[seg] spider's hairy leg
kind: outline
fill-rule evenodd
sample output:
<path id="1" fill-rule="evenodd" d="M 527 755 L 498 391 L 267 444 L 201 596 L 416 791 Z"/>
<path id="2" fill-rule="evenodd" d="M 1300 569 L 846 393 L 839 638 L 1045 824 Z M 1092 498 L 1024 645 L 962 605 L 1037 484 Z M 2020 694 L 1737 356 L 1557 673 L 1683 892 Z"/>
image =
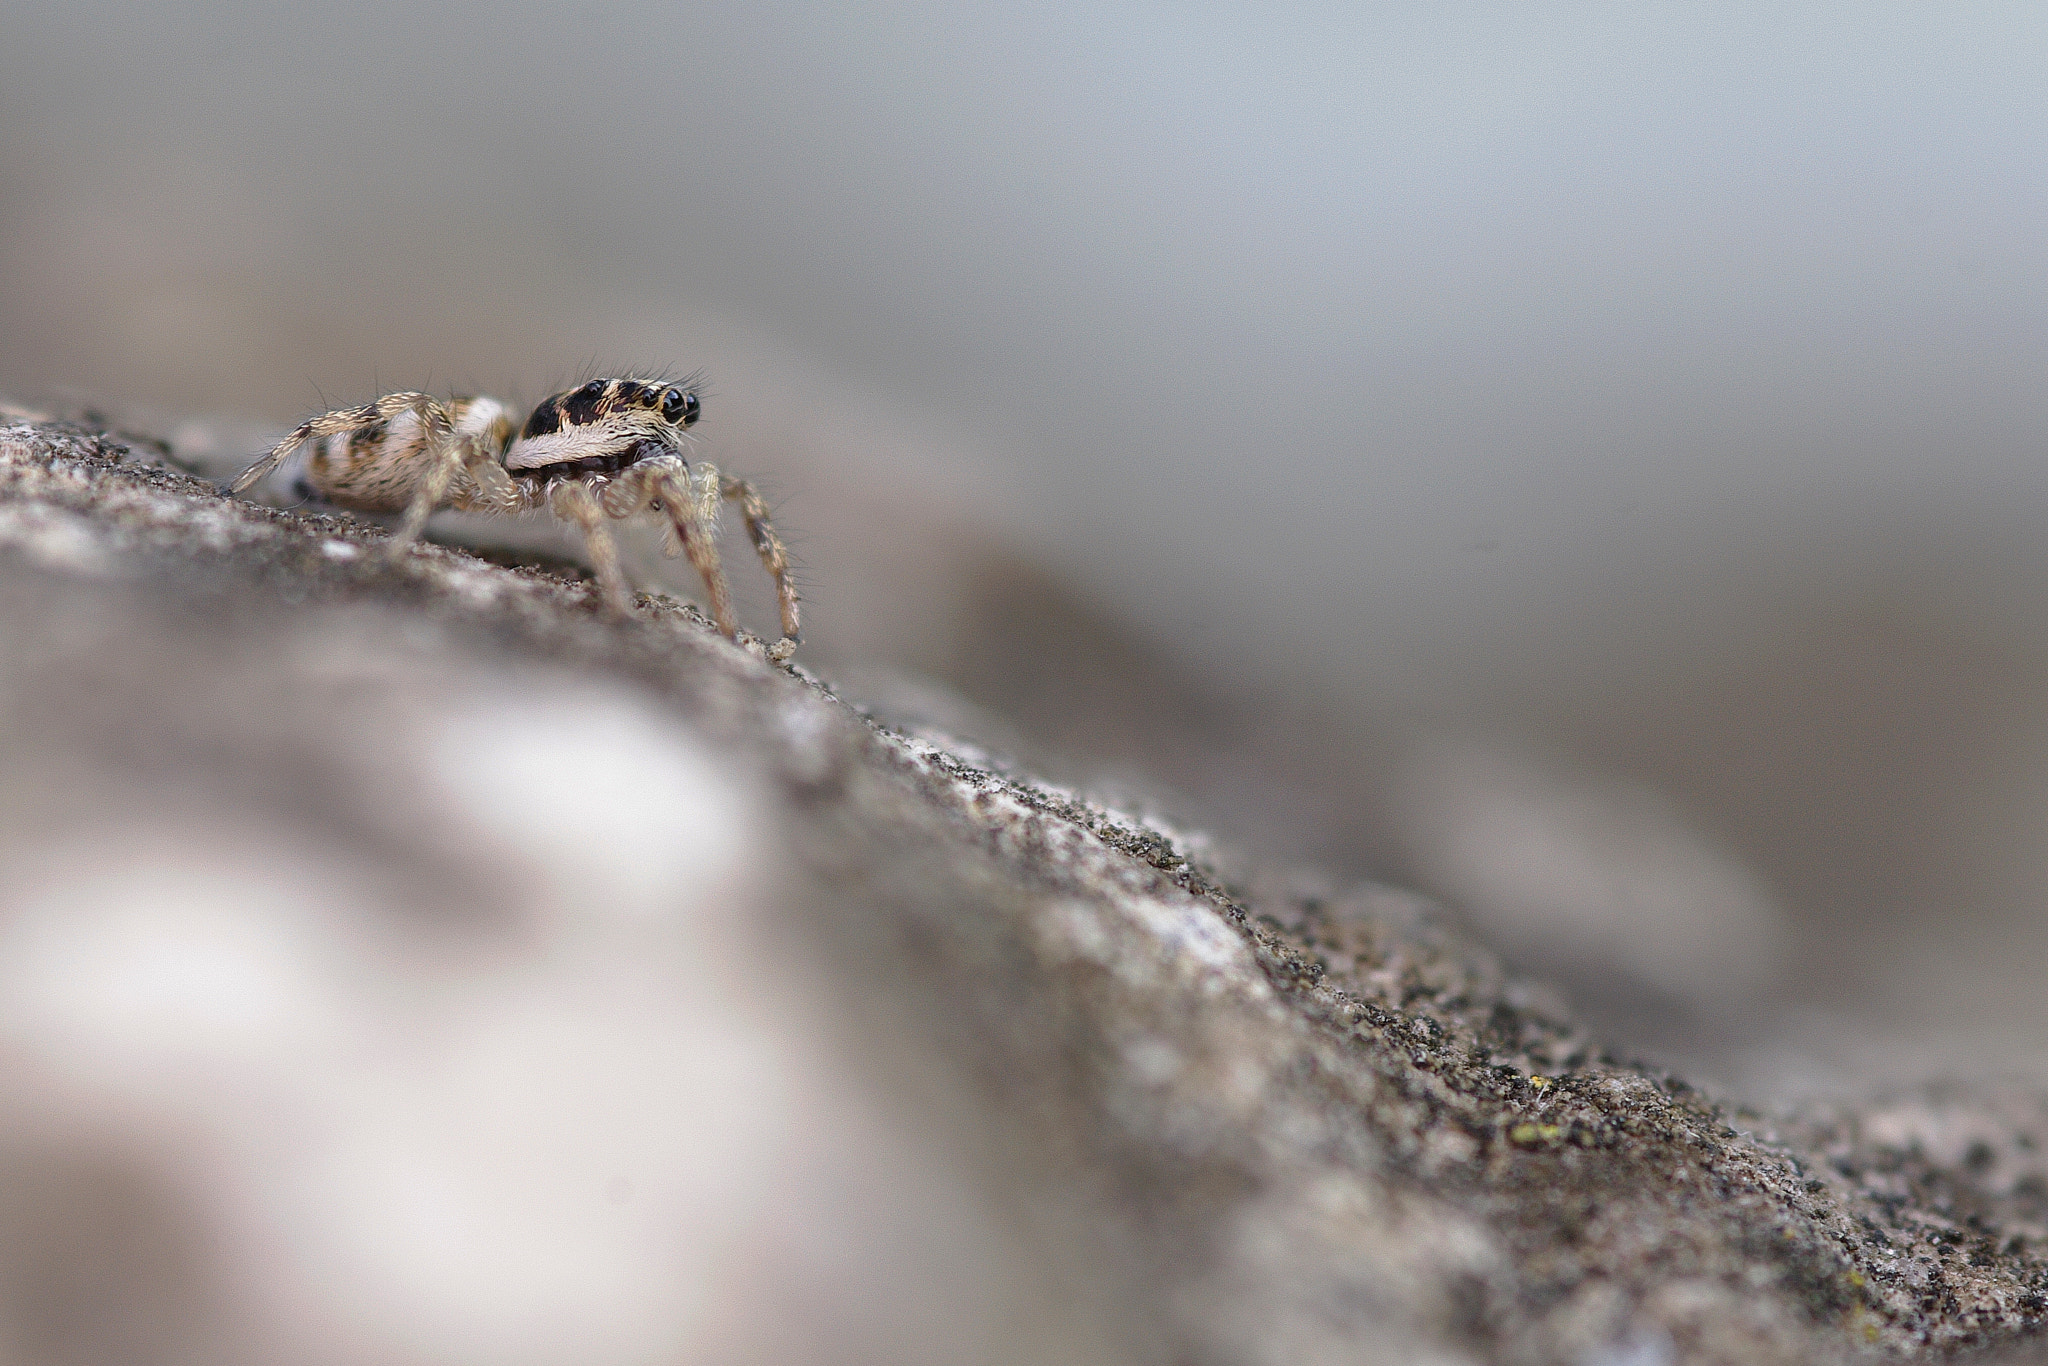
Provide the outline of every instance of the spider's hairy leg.
<path id="1" fill-rule="evenodd" d="M 656 473 L 667 461 L 656 459 L 642 461 L 629 467 L 601 488 L 597 494 L 605 514 L 614 519 L 624 520 L 647 508 L 657 497 L 654 486 Z"/>
<path id="2" fill-rule="evenodd" d="M 472 434 L 456 430 L 446 409 L 431 400 L 434 412 L 420 411 L 426 468 L 403 519 L 391 541 L 391 554 L 398 555 L 421 534 L 430 515 L 447 503 L 450 487 L 458 473 L 469 473 L 480 496 L 469 503 L 485 509 L 510 497 L 510 482 L 485 443 Z"/>
<path id="3" fill-rule="evenodd" d="M 446 413 L 430 395 L 412 392 L 401 392 L 382 396 L 372 403 L 357 408 L 334 410 L 306 420 L 284 438 L 267 454 L 248 467 L 230 486 L 230 494 L 241 494 L 275 470 L 304 444 L 317 438 L 348 433 L 374 426 L 407 411 L 416 412 L 424 425 L 428 423 L 428 410 L 439 413 L 442 426 L 448 426 Z"/>
<path id="4" fill-rule="evenodd" d="M 475 435 L 464 435 L 466 449 L 462 465 L 464 471 L 474 483 L 475 489 L 468 502 L 460 505 L 467 510 L 506 513 L 517 511 L 521 506 L 519 493 L 500 460 L 489 444 Z"/>
<path id="5" fill-rule="evenodd" d="M 599 498 L 581 483 L 566 482 L 556 486 L 550 495 L 551 508 L 556 515 L 576 524 L 582 532 L 586 548 L 597 576 L 602 597 L 607 609 L 619 616 L 631 615 L 632 597 L 621 566 L 616 543 L 609 530 L 606 511 Z"/>
<path id="6" fill-rule="evenodd" d="M 648 458 L 628 468 L 602 490 L 600 497 L 605 513 L 614 518 L 627 519 L 644 510 L 655 509 L 665 514 L 664 554 L 672 558 L 686 553 L 711 587 L 713 615 L 718 618 L 724 581 L 718 562 L 715 543 L 695 527 L 700 500 L 689 466 L 680 456 Z M 699 554 L 700 544 L 710 546 L 709 568 Z M 731 617 L 719 617 L 722 629 Z"/>
<path id="7" fill-rule="evenodd" d="M 737 502 L 740 506 L 750 538 L 763 565 L 774 581 L 780 610 L 782 638 L 769 652 L 778 662 L 787 658 L 801 639 L 798 592 L 791 577 L 787 551 L 772 525 L 766 504 L 748 481 L 730 477 L 718 478 L 718 487 L 723 499 Z"/>
<path id="8" fill-rule="evenodd" d="M 717 543 L 717 472 L 706 465 L 693 470 L 678 457 L 646 462 L 649 493 L 660 500 L 669 519 L 672 533 L 705 584 L 711 612 L 720 632 L 736 640 L 738 631 L 729 585 L 721 566 Z"/>

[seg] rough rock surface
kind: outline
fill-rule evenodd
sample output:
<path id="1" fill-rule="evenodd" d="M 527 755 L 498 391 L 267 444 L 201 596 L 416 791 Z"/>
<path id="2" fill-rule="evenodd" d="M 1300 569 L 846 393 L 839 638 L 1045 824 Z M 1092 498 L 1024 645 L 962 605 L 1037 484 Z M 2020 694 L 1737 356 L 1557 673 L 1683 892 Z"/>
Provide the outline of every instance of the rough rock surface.
<path id="1" fill-rule="evenodd" d="M 365 522 L 231 501 L 139 442 L 23 417 L 0 430 L 0 1086 L 0 1350 L 16 1361 L 513 1361 L 1806 1362 L 2030 1348 L 2048 1318 L 2048 1110 L 2037 1096 L 1951 1088 L 1769 1118 L 1602 1051 L 1540 987 L 1508 977 L 1417 899 L 1380 886 L 1332 887 L 1032 780 L 967 745 L 881 726 L 810 675 L 713 636 L 691 608 L 651 598 L 632 622 L 604 620 L 580 580 L 421 545 L 395 560 Z"/>

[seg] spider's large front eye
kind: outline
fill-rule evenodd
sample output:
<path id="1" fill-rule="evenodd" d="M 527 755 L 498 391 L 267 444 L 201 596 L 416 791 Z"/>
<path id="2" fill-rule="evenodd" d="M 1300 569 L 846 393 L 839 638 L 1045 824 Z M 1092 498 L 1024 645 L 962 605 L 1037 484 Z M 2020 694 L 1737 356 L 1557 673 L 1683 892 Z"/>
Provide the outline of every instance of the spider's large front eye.
<path id="1" fill-rule="evenodd" d="M 663 395 L 661 412 L 665 420 L 687 426 L 694 424 L 701 415 L 701 403 L 694 392 L 672 387 Z"/>

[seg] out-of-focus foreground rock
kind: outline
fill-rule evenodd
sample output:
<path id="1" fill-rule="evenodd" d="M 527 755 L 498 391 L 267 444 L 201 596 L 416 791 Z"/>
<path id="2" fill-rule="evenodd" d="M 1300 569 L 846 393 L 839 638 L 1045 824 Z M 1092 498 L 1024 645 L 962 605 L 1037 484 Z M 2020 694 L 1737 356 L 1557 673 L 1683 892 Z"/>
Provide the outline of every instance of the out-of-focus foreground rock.
<path id="1" fill-rule="evenodd" d="M 2023 1344 L 2048 1317 L 2048 1112 L 2034 1095 L 1948 1089 L 1768 1118 L 1602 1052 L 1541 989 L 1507 978 L 1413 897 L 1245 859 L 1024 778 L 970 747 L 873 725 L 815 680 L 709 634 L 691 610 L 655 599 L 634 622 L 602 620 L 583 583 L 422 545 L 392 563 L 375 526 L 231 501 L 132 442 L 23 418 L 0 437 L 0 1359 L 19 1363 L 148 1362 L 1803 1362 Z"/>

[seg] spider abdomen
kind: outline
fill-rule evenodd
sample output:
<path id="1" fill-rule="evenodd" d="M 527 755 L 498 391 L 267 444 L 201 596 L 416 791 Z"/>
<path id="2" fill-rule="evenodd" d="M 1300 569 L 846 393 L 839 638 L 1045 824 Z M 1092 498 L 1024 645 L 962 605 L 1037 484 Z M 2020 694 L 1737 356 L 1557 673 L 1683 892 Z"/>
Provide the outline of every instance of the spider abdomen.
<path id="1" fill-rule="evenodd" d="M 429 465 L 428 450 L 434 438 L 419 411 L 408 409 L 380 417 L 374 404 L 347 415 L 361 420 L 361 425 L 328 433 L 312 440 L 301 476 L 310 491 L 340 506 L 372 512 L 402 512 L 408 508 Z M 513 442 L 512 415 L 502 401 L 484 395 L 452 399 L 444 407 L 450 431 L 498 460 Z"/>

